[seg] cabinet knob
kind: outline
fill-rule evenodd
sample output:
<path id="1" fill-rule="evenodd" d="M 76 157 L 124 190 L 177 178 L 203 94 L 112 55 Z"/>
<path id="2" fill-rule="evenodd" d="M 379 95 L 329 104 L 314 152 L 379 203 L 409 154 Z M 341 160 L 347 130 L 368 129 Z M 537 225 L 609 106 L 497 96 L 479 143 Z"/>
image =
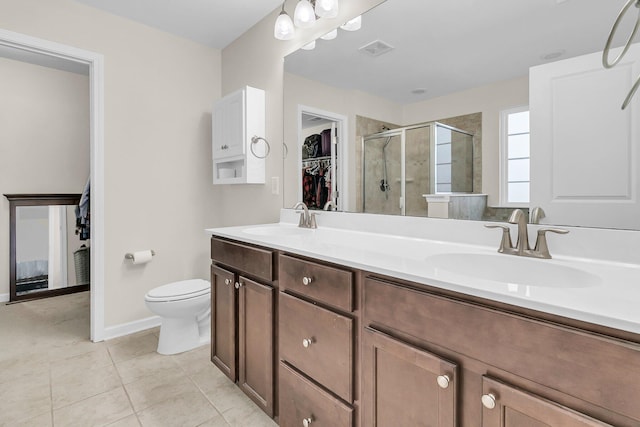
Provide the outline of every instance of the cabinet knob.
<path id="1" fill-rule="evenodd" d="M 313 280 L 312 277 L 308 277 L 306 276 L 302 278 L 303 285 L 307 285 L 311 284 Z"/>
<path id="2" fill-rule="evenodd" d="M 314 341 L 313 338 L 306 338 L 302 340 L 303 347 L 308 348 L 312 345 Z"/>
<path id="3" fill-rule="evenodd" d="M 232 280 L 228 278 L 225 279 L 225 284 L 228 285 L 230 285 L 232 282 Z"/>
<path id="4" fill-rule="evenodd" d="M 490 393 L 486 394 L 484 394 L 481 399 L 483 406 L 487 408 L 488 409 L 494 409 L 496 405 L 496 398 L 494 394 Z"/>
<path id="5" fill-rule="evenodd" d="M 244 284 L 240 282 L 236 282 L 235 284 L 235 288 L 238 289 L 240 289 L 243 285 Z"/>
<path id="6" fill-rule="evenodd" d="M 449 388 L 448 387 L 450 383 L 450 379 L 448 375 L 441 375 L 437 377 L 437 384 L 443 389 Z"/>
<path id="7" fill-rule="evenodd" d="M 313 419 L 312 417 L 308 417 L 302 420 L 304 421 L 302 422 L 303 426 L 304 427 L 310 427 L 312 423 Z"/>

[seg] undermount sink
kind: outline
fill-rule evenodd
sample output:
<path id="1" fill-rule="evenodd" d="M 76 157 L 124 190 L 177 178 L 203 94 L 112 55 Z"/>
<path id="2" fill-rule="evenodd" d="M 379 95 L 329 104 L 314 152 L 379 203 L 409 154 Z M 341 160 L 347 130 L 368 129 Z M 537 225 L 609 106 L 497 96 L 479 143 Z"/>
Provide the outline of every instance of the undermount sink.
<path id="1" fill-rule="evenodd" d="M 243 232 L 247 234 L 262 236 L 283 236 L 304 235 L 312 233 L 313 229 L 299 227 L 295 226 L 291 226 L 276 224 L 270 225 L 251 227 L 244 229 Z"/>
<path id="2" fill-rule="evenodd" d="M 514 285 L 534 286 L 552 288 L 580 288 L 601 285 L 601 278 L 593 274 L 573 267 L 555 264 L 550 261 L 511 255 L 497 254 L 447 253 L 427 257 L 426 261 L 436 270 L 436 275 L 441 270 L 449 273 Z"/>

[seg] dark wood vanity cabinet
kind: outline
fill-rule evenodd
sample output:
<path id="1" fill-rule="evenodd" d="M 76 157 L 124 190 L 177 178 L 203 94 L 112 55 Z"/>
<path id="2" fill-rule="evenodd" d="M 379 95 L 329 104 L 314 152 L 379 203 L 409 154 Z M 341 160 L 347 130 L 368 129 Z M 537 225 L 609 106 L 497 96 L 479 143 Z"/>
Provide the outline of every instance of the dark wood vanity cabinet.
<path id="1" fill-rule="evenodd" d="M 456 420 L 457 406 L 457 365 L 443 358 L 388 335 L 371 327 L 366 327 L 363 332 L 363 349 L 362 360 L 364 397 L 362 408 L 363 426 L 380 426 L 453 427 L 457 426 Z"/>
<path id="2" fill-rule="evenodd" d="M 593 427 L 597 426 L 640 427 L 640 336 L 579 322 L 413 283 L 216 237 L 212 238 L 212 361 L 267 413 L 275 416 L 281 426 L 374 427 L 422 426 L 435 427 Z"/>
<path id="3" fill-rule="evenodd" d="M 212 286 L 211 299 L 211 360 L 259 406 L 270 416 L 274 415 L 275 394 L 274 389 L 274 356 L 276 351 L 274 338 L 276 307 L 274 284 L 275 280 L 274 271 L 275 255 L 272 251 L 221 239 L 214 237 L 211 242 L 212 254 L 211 282 Z"/>
<path id="4" fill-rule="evenodd" d="M 612 425 L 597 420 L 586 415 L 570 409 L 557 403 L 485 376 L 482 380 L 484 393 L 481 400 L 483 404 L 482 427 L 543 427 L 552 426 L 575 427 L 600 427 Z"/>
<path id="5" fill-rule="evenodd" d="M 280 292 L 279 297 L 279 354 L 280 358 L 279 411 L 279 422 L 281 426 L 306 426 L 351 427 L 355 423 L 356 379 L 357 360 L 356 356 L 357 316 L 354 312 L 354 273 L 351 271 L 282 254 L 279 261 Z"/>
<path id="6" fill-rule="evenodd" d="M 426 287 L 409 283 L 396 283 L 386 279 L 367 277 L 363 287 L 363 337 L 362 360 L 363 426 L 423 425 L 428 426 L 452 425 L 493 427 L 580 426 L 611 426 L 628 427 L 640 425 L 640 344 L 627 341 L 482 304 L 430 292 Z M 438 376 L 447 376 L 450 389 L 438 389 L 446 383 Z"/>

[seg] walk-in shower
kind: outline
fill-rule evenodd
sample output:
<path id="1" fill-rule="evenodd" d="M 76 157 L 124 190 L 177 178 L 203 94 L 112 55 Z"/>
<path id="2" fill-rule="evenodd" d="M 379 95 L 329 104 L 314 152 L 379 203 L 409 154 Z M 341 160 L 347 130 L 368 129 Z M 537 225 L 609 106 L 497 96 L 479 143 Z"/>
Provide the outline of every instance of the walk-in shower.
<path id="1" fill-rule="evenodd" d="M 473 134 L 435 121 L 411 126 L 389 130 L 366 136 L 362 139 L 362 211 L 370 213 L 422 216 L 426 216 L 426 203 L 423 195 L 443 193 L 473 193 Z"/>

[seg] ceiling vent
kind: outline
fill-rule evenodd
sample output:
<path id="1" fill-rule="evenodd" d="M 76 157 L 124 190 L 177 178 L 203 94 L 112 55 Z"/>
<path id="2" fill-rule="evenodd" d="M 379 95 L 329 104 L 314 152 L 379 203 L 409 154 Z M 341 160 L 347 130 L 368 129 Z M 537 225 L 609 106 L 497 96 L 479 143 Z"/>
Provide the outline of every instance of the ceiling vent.
<path id="1" fill-rule="evenodd" d="M 358 49 L 360 52 L 368 55 L 374 57 L 387 53 L 393 50 L 395 48 L 384 42 L 380 40 L 376 40 L 363 46 Z"/>

